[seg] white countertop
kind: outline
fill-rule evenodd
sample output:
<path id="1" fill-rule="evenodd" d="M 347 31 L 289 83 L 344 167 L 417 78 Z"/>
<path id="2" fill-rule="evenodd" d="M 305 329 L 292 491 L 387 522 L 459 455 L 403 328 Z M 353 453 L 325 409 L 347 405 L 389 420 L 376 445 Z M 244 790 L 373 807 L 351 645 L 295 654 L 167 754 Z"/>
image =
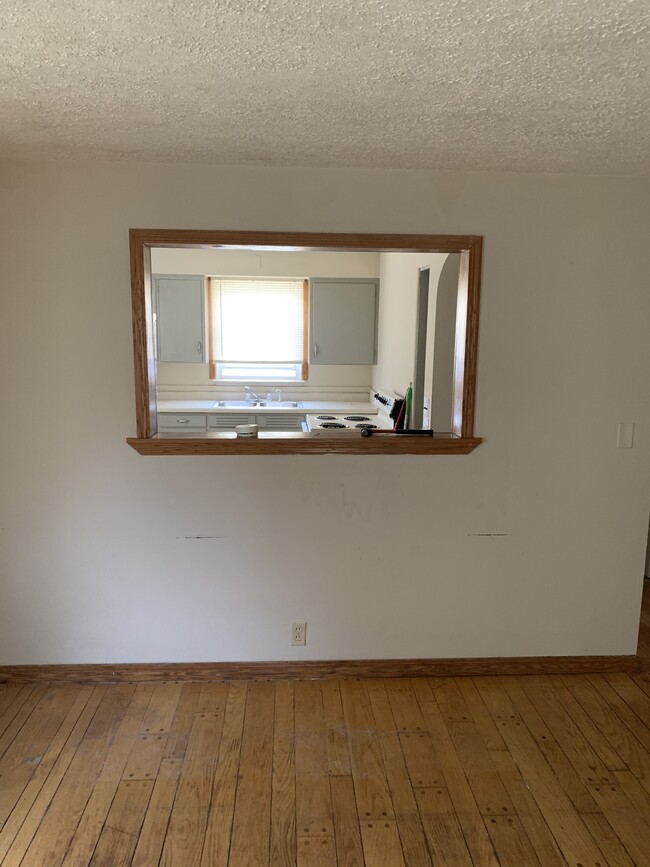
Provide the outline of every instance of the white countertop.
<path id="1" fill-rule="evenodd" d="M 258 414 L 270 412 L 280 412 L 296 414 L 312 414 L 322 412 L 327 412 L 336 414 L 357 413 L 370 415 L 377 413 L 377 408 L 368 402 L 306 401 L 302 401 L 302 407 L 279 407 L 270 402 L 265 406 L 261 407 L 252 406 L 248 407 L 214 407 L 215 400 L 159 400 L 157 404 L 158 411 L 174 413 L 179 412 L 187 413 L 196 412 L 235 413 L 253 413 Z"/>

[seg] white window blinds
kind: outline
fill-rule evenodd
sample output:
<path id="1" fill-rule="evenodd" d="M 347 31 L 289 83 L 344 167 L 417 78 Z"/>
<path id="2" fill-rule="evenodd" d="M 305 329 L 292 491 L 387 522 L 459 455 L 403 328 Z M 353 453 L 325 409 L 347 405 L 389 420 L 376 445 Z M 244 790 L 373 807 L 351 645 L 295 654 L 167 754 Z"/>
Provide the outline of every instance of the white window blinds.
<path id="1" fill-rule="evenodd" d="M 299 279 L 229 278 L 211 277 L 209 281 L 210 305 L 210 342 L 212 363 L 243 362 L 269 364 L 285 363 L 298 364 L 304 361 L 305 282 Z"/>

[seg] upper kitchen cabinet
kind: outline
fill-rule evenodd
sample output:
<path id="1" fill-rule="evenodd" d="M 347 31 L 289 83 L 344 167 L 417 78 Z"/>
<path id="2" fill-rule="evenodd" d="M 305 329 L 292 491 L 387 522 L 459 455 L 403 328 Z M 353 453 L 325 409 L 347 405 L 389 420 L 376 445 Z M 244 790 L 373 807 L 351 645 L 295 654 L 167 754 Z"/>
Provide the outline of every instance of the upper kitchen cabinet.
<path id="1" fill-rule="evenodd" d="M 311 278 L 310 283 L 310 346 L 309 359 L 311 364 L 330 365 L 373 365 L 376 361 L 377 318 L 379 281 L 371 279 L 329 279 Z"/>
<path id="2" fill-rule="evenodd" d="M 205 358 L 205 286 L 204 277 L 199 275 L 178 276 L 174 275 L 157 275 L 152 277 L 153 283 L 155 312 L 157 360 L 161 362 L 203 362 Z"/>

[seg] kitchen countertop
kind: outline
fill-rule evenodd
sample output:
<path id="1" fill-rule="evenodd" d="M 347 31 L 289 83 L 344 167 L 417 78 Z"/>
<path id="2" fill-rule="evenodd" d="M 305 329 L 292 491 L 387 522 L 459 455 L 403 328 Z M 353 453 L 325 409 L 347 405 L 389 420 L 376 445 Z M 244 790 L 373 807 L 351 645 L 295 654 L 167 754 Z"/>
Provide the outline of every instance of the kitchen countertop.
<path id="1" fill-rule="evenodd" d="M 313 414 L 321 412 L 340 414 L 348 413 L 377 414 L 377 408 L 368 402 L 302 401 L 302 407 L 273 406 L 273 401 L 262 407 L 251 406 L 241 407 L 214 407 L 215 400 L 160 400 L 157 404 L 158 411 L 174 413 L 179 412 L 189 413 L 193 412 L 244 413 L 255 413 L 280 412 L 296 414 Z"/>

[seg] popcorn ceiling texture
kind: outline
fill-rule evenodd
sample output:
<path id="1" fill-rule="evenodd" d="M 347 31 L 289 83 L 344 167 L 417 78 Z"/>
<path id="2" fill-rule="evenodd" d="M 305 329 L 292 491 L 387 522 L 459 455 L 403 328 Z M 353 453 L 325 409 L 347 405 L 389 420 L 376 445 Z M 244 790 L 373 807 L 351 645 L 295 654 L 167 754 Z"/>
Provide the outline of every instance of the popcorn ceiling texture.
<path id="1" fill-rule="evenodd" d="M 650 170 L 650 4 L 645 0 L 446 0 L 221 0 L 217 2 L 145 0 L 5 0 L 0 38 L 0 154 L 20 158 L 140 160 L 234 164 L 636 173 Z"/>

